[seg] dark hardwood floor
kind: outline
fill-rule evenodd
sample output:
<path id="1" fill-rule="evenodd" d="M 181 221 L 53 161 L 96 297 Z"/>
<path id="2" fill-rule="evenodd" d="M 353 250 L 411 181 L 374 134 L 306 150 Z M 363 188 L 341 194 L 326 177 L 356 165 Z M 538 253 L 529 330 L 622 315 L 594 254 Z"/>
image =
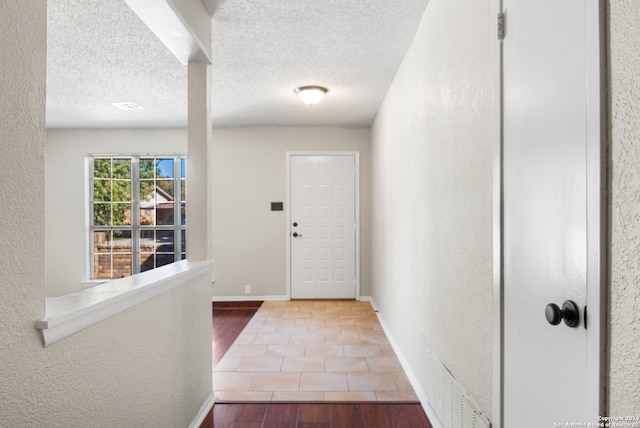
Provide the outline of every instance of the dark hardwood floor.
<path id="1" fill-rule="evenodd" d="M 213 314 L 213 366 L 215 367 L 262 304 L 262 301 L 250 301 L 246 302 L 214 302 L 212 306 Z"/>
<path id="2" fill-rule="evenodd" d="M 217 403 L 199 428 L 372 428 L 432 428 L 420 404 L 412 403 L 368 403 Z M 213 306 L 213 367 L 216 365 L 261 305 L 261 302 L 215 302 Z"/>
<path id="3" fill-rule="evenodd" d="M 214 427 L 219 428 L 366 428 L 432 428 L 420 404 L 382 403 L 251 403 L 249 404 L 216 404 L 214 408 Z"/>

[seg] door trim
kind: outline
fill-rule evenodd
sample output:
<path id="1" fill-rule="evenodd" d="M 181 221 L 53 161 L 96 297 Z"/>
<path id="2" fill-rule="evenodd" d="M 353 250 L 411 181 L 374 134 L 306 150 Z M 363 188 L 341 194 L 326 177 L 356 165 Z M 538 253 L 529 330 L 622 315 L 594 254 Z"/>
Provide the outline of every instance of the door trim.
<path id="1" fill-rule="evenodd" d="M 285 153 L 286 159 L 286 193 L 285 200 L 286 222 L 284 239 L 286 244 L 286 294 L 287 300 L 291 300 L 292 293 L 291 272 L 291 247 L 290 243 L 291 227 L 291 158 L 294 156 L 351 156 L 354 158 L 355 172 L 355 240 L 355 270 L 355 299 L 360 301 L 360 176 L 359 151 L 288 151 Z"/>
<path id="2" fill-rule="evenodd" d="M 586 405 L 589 420 L 596 421 L 607 412 L 606 391 L 608 383 L 606 372 L 607 351 L 605 347 L 608 321 L 607 276 L 608 249 L 607 166 L 608 159 L 607 108 L 602 104 L 607 102 L 606 41 L 605 0 L 584 0 L 586 11 L 586 51 L 587 103 L 586 107 L 587 123 L 587 169 L 586 173 L 587 187 L 587 300 L 588 304 Z M 495 40 L 493 52 L 494 70 L 493 207 L 493 300 L 494 304 L 493 339 L 493 416 L 492 427 L 497 428 L 513 428 L 503 426 L 504 370 L 504 320 L 503 233 L 503 76 L 502 72 L 503 58 L 502 40 Z M 505 13 L 503 0 L 493 0 L 493 28 L 498 29 L 498 13 Z M 508 21 L 505 26 L 508 38 Z"/>

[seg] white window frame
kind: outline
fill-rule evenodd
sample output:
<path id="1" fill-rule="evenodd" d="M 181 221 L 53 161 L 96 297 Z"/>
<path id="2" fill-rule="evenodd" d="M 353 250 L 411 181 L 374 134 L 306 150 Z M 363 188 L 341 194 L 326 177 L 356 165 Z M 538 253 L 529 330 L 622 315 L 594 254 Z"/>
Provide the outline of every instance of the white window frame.
<path id="1" fill-rule="evenodd" d="M 174 231 L 173 249 L 174 263 L 186 258 L 186 247 L 183 243 L 186 237 L 187 218 L 186 209 L 186 196 L 182 201 L 182 182 L 186 184 L 187 166 L 187 155 L 174 153 L 170 154 L 93 154 L 87 156 L 87 175 L 86 179 L 88 200 L 86 205 L 87 209 L 87 231 L 88 235 L 87 244 L 87 276 L 89 282 L 98 282 L 107 281 L 118 278 L 113 276 L 113 269 L 111 278 L 95 278 L 94 274 L 95 262 L 94 253 L 95 247 L 94 232 L 99 231 L 128 230 L 131 234 L 132 275 L 141 272 L 140 234 L 144 231 Z M 131 159 L 131 225 L 94 225 L 94 159 Z M 140 191 L 140 159 L 173 159 L 174 171 L 173 184 L 174 182 L 173 225 L 144 225 L 140 223 L 140 208 L 141 204 Z M 185 209 L 185 221 L 182 225 L 182 210 L 183 202 Z M 111 252 L 113 264 L 113 257 L 115 253 Z M 154 261 L 154 269 L 161 266 L 156 266 Z"/>

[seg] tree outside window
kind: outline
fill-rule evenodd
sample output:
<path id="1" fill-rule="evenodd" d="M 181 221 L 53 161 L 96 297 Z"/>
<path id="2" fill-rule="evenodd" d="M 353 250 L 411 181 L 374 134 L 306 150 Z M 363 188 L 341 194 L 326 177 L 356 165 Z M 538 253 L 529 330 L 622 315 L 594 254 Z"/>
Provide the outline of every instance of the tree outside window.
<path id="1" fill-rule="evenodd" d="M 124 156 L 120 157 L 91 157 L 91 202 L 92 222 L 90 226 L 92 247 L 91 256 L 91 274 L 94 279 L 117 278 L 148 270 L 186 258 L 185 248 L 186 226 L 186 159 L 182 157 L 151 157 Z"/>

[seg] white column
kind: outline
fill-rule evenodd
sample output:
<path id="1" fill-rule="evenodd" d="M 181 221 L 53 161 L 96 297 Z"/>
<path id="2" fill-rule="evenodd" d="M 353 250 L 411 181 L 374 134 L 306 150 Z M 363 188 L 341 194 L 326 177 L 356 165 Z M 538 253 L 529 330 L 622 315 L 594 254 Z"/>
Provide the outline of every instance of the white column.
<path id="1" fill-rule="evenodd" d="M 210 97 L 210 66 L 204 63 L 190 62 L 188 66 L 188 156 L 187 179 L 187 213 L 188 217 L 187 236 L 187 258 L 195 260 L 209 260 L 211 256 L 211 182 L 212 124 Z"/>

